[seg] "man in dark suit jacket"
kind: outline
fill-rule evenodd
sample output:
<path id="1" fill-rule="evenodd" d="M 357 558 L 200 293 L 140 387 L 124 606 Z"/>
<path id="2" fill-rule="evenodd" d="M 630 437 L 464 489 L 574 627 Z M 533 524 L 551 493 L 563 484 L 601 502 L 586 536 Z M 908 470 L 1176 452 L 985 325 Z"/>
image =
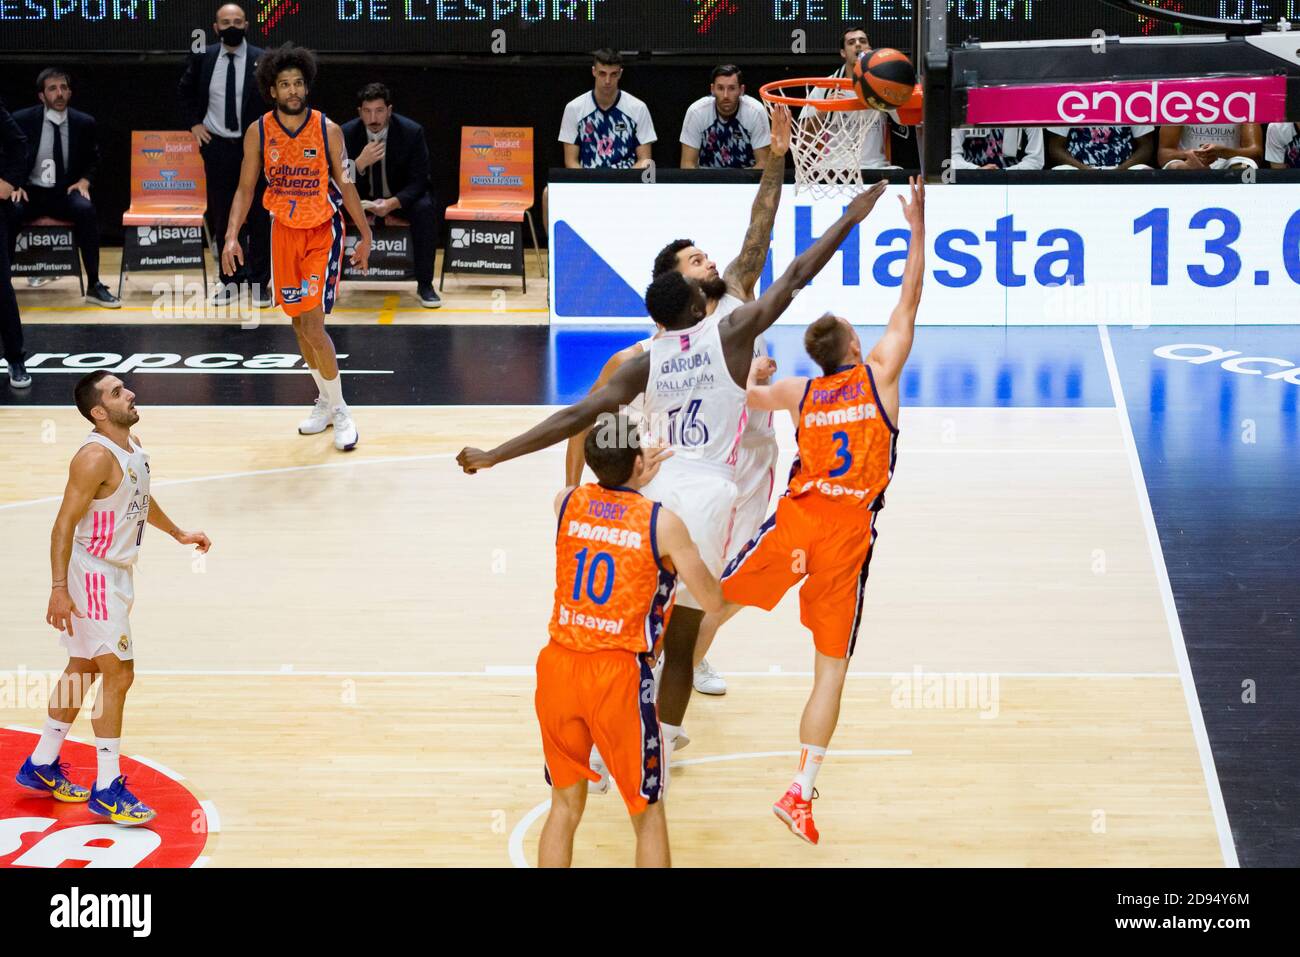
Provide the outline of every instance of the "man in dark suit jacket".
<path id="1" fill-rule="evenodd" d="M 256 85 L 255 66 L 264 49 L 249 44 L 245 38 L 247 23 L 243 9 L 234 3 L 219 7 L 212 29 L 221 41 L 207 46 L 203 52 L 191 55 L 179 84 L 179 94 L 184 121 L 198 141 L 205 168 L 207 196 L 207 219 L 211 235 L 219 245 L 223 244 L 234 194 L 237 190 L 243 155 L 243 133 L 268 109 L 263 94 Z M 238 283 L 252 282 L 252 296 L 258 305 L 270 306 L 270 219 L 263 205 L 264 178 L 260 178 L 241 240 L 245 250 L 245 264 L 232 275 L 222 274 L 213 302 L 226 303 L 236 295 Z"/>
<path id="2" fill-rule="evenodd" d="M 433 285 L 434 265 L 439 225 L 439 212 L 433 199 L 429 177 L 429 153 L 423 129 L 418 123 L 391 110 L 391 92 L 383 83 L 370 83 L 358 93 L 358 117 L 343 124 L 342 129 L 348 156 L 353 166 L 356 187 L 366 209 L 378 218 L 394 215 L 409 221 L 418 297 L 426 308 L 438 308 L 442 303 Z"/>
<path id="3" fill-rule="evenodd" d="M 10 384 L 18 389 L 31 386 L 31 379 L 24 366 L 23 336 L 19 311 L 10 273 L 9 243 L 6 235 L 7 217 L 0 216 L 0 341 L 8 368 Z M 27 144 L 25 135 L 0 100 L 0 202 L 7 206 L 20 182 L 27 163 Z"/>
<path id="4" fill-rule="evenodd" d="M 86 274 L 86 301 L 107 308 L 119 308 L 121 303 L 99 279 L 100 244 L 97 215 L 89 193 L 100 162 L 94 118 L 69 107 L 71 91 L 68 73 L 58 68 L 45 68 L 37 77 L 39 105 L 16 111 L 12 116 L 27 138 L 26 166 L 14 200 L 7 209 L 11 257 L 14 252 L 18 230 L 28 221 L 44 216 L 71 221 Z"/>

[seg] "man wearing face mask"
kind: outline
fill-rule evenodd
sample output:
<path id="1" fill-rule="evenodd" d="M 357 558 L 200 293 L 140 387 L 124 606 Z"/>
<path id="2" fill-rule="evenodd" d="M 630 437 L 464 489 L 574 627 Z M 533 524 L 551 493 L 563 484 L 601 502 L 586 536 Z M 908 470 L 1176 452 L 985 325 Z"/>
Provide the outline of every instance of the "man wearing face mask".
<path id="1" fill-rule="evenodd" d="M 265 109 L 254 78 L 255 63 L 264 51 L 245 40 L 247 23 L 244 9 L 233 3 L 219 7 L 212 29 L 220 41 L 206 47 L 204 51 L 192 55 L 178 87 L 185 121 L 198 142 L 204 162 L 207 187 L 207 216 L 211 236 L 221 243 L 225 236 L 231 204 L 238 185 L 243 153 L 243 134 Z M 241 265 L 235 274 L 220 273 L 220 284 L 213 298 L 214 304 L 230 303 L 238 293 L 240 284 L 251 283 L 253 301 L 260 306 L 271 306 L 269 246 L 270 223 L 261 200 L 266 180 L 260 178 L 246 228 L 240 239 L 247 251 L 246 266 Z"/>

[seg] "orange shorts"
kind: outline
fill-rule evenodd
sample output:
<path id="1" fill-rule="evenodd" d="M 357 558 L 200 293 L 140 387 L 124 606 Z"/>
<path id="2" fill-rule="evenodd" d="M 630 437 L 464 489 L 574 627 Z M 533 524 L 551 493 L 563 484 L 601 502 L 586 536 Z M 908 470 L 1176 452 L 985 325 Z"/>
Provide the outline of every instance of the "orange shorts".
<path id="1" fill-rule="evenodd" d="M 623 650 L 610 650 L 587 653 L 575 651 L 553 641 L 544 646 L 537 660 L 535 706 L 541 729 L 547 782 L 556 788 L 570 787 L 585 779 L 598 782 L 599 777 L 588 765 L 592 743 L 596 744 L 631 814 L 635 816 L 660 799 L 664 790 L 660 766 L 661 736 L 653 689 L 653 678 L 648 657 Z"/>
<path id="2" fill-rule="evenodd" d="M 332 311 L 340 278 L 344 241 L 344 226 L 341 214 L 336 212 L 330 220 L 316 226 L 303 229 L 285 226 L 273 218 L 271 230 L 271 279 L 275 301 L 289 317 L 295 317 L 320 306 L 326 315 Z"/>
<path id="3" fill-rule="evenodd" d="M 775 512 L 729 563 L 722 576 L 722 591 L 729 602 L 771 610 L 791 587 L 803 579 L 800 591 L 801 622 L 812 631 L 816 650 L 830 657 L 847 658 L 853 653 L 861 617 L 863 597 L 875 534 L 873 513 L 808 495 L 799 498 L 779 497 Z"/>

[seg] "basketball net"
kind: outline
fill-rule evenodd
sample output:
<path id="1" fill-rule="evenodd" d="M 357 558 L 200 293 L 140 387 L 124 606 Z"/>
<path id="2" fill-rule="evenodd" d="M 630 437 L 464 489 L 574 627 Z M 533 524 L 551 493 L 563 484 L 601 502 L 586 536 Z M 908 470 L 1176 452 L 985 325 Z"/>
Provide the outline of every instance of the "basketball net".
<path id="1" fill-rule="evenodd" d="M 804 100 L 803 106 L 773 102 L 764 91 L 764 101 L 770 114 L 777 109 L 792 109 L 790 152 L 794 162 L 796 195 L 806 191 L 817 199 L 840 195 L 854 196 L 863 189 L 861 155 L 866 136 L 876 118 L 876 111 L 865 108 L 846 109 L 827 109 L 820 105 L 832 100 L 852 99 L 859 102 L 852 90 L 829 89 L 792 79 L 775 90 L 783 99 Z"/>

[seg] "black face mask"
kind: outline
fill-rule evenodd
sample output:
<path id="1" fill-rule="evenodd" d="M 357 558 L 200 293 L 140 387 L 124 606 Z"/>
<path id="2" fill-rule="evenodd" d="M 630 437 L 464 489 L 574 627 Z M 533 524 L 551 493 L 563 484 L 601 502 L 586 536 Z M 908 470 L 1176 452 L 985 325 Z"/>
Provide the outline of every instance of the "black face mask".
<path id="1" fill-rule="evenodd" d="M 246 32 L 244 28 L 229 26 L 219 31 L 219 36 L 223 44 L 229 47 L 238 47 L 244 40 Z"/>

